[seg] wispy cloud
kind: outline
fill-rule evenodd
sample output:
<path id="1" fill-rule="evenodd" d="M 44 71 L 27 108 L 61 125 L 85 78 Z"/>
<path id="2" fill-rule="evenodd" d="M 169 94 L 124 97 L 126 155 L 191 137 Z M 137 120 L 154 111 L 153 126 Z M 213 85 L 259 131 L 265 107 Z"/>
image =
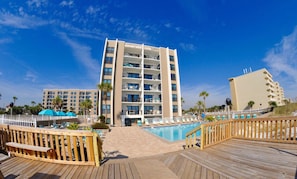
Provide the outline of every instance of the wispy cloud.
<path id="1" fill-rule="evenodd" d="M 188 51 L 195 51 L 196 50 L 196 46 L 194 44 L 188 43 L 180 43 L 179 45 L 183 50 Z"/>
<path id="2" fill-rule="evenodd" d="M 27 71 L 26 74 L 25 78 L 23 79 L 25 80 L 33 82 L 35 82 L 37 78 L 37 75 L 31 71 Z"/>
<path id="3" fill-rule="evenodd" d="M 25 15 L 23 16 L 18 16 L 10 13 L 4 12 L 0 12 L 0 25 L 11 27 L 19 29 L 29 29 L 34 28 L 40 26 L 46 25 L 48 23 L 34 16 Z"/>
<path id="4" fill-rule="evenodd" d="M 47 4 L 47 0 L 29 0 L 28 2 L 27 0 L 27 5 L 30 7 L 37 7 L 38 8 L 42 6 L 43 5 Z"/>
<path id="5" fill-rule="evenodd" d="M 99 76 L 100 67 L 99 62 L 91 57 L 91 48 L 85 45 L 79 43 L 71 39 L 64 33 L 60 33 L 60 38 L 65 41 L 65 43 L 69 45 L 72 48 L 73 54 L 77 61 L 84 66 L 89 75 L 92 79 L 97 80 Z M 99 73 L 94 73 L 97 72 Z"/>
<path id="6" fill-rule="evenodd" d="M 74 4 L 73 1 L 63 1 L 58 5 L 65 7 L 65 6 L 69 7 L 73 7 Z"/>
<path id="7" fill-rule="evenodd" d="M 228 95 L 230 94 L 229 89 L 227 86 L 214 86 L 206 84 L 200 84 L 202 85 L 190 86 L 181 86 L 182 90 L 182 96 L 185 101 L 185 103 L 183 106 L 184 109 L 188 109 L 195 106 L 198 101 L 203 101 L 203 97 L 199 97 L 199 95 L 202 91 L 206 91 L 209 95 L 206 99 L 206 105 L 207 107 L 211 107 L 215 105 L 220 105 L 224 104 L 227 97 L 231 97 Z"/>
<path id="8" fill-rule="evenodd" d="M 283 38 L 280 43 L 276 44 L 274 48 L 270 49 L 263 60 L 265 62 L 266 62 L 269 68 L 268 70 L 272 73 L 273 77 L 285 88 L 285 95 L 291 98 L 297 96 L 296 94 L 297 84 L 297 52 L 297 26 L 290 35 L 283 37 Z"/>
<path id="9" fill-rule="evenodd" d="M 12 39 L 8 38 L 3 38 L 5 39 L 0 39 L 0 44 L 5 44 L 13 42 L 12 41 Z"/>

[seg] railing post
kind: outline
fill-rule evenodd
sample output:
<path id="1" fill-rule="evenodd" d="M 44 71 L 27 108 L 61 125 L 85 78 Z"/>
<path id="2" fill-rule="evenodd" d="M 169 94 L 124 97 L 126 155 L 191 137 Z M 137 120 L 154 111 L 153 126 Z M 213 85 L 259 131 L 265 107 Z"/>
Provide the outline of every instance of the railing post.
<path id="1" fill-rule="evenodd" d="M 97 133 L 93 132 L 93 142 L 94 154 L 95 160 L 94 158 L 95 164 L 95 166 L 100 166 L 99 155 L 97 139 L 98 136 Z"/>
<path id="2" fill-rule="evenodd" d="M 204 125 L 201 125 L 201 133 L 200 138 L 201 144 L 200 145 L 200 149 L 203 150 L 204 148 L 205 138 L 204 140 L 205 130 Z"/>

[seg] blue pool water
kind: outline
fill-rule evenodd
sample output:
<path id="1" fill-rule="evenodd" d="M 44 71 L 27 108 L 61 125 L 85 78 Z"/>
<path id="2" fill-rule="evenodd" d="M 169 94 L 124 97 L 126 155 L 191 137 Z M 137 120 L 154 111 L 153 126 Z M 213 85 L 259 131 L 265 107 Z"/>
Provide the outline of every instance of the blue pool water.
<path id="1" fill-rule="evenodd" d="M 184 140 L 185 138 L 186 133 L 190 131 L 196 127 L 201 125 L 200 124 L 198 121 L 198 123 L 184 124 L 177 125 L 171 126 L 166 126 L 148 127 L 143 129 L 151 133 L 168 141 L 173 142 L 181 140 Z M 198 131 L 196 136 L 200 136 L 200 131 Z"/>

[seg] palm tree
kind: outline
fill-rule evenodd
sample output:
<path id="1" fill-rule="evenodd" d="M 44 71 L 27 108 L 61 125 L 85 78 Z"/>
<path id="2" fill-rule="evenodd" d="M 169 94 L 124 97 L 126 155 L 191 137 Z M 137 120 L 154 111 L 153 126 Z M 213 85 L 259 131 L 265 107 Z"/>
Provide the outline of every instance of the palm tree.
<path id="1" fill-rule="evenodd" d="M 205 112 L 206 105 L 205 101 L 206 97 L 210 96 L 209 95 L 206 91 L 202 91 L 199 95 L 200 98 L 202 95 L 204 102 L 204 107 L 203 105 L 204 109 L 204 114 Z"/>
<path id="2" fill-rule="evenodd" d="M 83 111 L 83 115 L 85 116 L 88 110 L 89 111 L 92 107 L 93 109 L 92 102 L 90 99 L 86 99 L 86 100 L 82 102 L 81 101 L 79 105 L 80 107 Z M 85 118 L 85 123 L 87 123 L 86 118 L 87 117 L 83 117 Z"/>
<path id="3" fill-rule="evenodd" d="M 18 98 L 15 96 L 13 96 L 14 106 L 15 104 L 15 102 Z"/>
<path id="4" fill-rule="evenodd" d="M 37 103 L 35 101 L 31 101 L 32 106 L 35 107 L 33 106 Z"/>
<path id="5" fill-rule="evenodd" d="M 1 101 L 2 94 L 0 92 L 0 99 Z"/>
<path id="6" fill-rule="evenodd" d="M 249 100 L 248 105 L 250 108 L 251 110 L 252 108 L 255 103 L 254 101 L 250 101 Z"/>
<path id="7" fill-rule="evenodd" d="M 204 103 L 202 101 L 198 101 L 196 104 L 198 108 L 199 112 L 200 115 L 201 112 L 201 108 L 204 107 Z"/>
<path id="8" fill-rule="evenodd" d="M 103 97 L 105 106 L 105 119 L 107 119 L 107 111 L 106 107 L 107 99 L 107 93 L 108 93 L 113 89 L 110 83 L 103 83 L 105 82 L 102 83 L 97 85 L 98 89 L 103 93 Z"/>
<path id="9" fill-rule="evenodd" d="M 52 104 L 55 110 L 56 110 L 56 107 L 60 108 L 61 111 L 62 104 L 62 100 L 58 95 L 57 97 L 53 99 Z"/>

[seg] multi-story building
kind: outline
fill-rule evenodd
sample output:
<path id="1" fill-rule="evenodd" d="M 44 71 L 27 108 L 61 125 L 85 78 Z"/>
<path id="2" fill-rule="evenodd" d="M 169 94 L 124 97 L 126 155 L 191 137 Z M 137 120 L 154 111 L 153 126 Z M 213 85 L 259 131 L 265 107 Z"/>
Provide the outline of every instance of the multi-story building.
<path id="1" fill-rule="evenodd" d="M 72 111 L 78 114 L 82 113 L 83 110 L 81 109 L 79 104 L 87 99 L 89 99 L 92 101 L 92 105 L 93 107 L 89 112 L 90 115 L 97 115 L 98 109 L 97 111 L 98 97 L 98 90 L 96 89 L 44 89 L 43 92 L 43 107 L 46 109 L 53 109 L 53 105 L 52 102 L 58 95 L 62 100 L 62 111 Z"/>
<path id="2" fill-rule="evenodd" d="M 270 107 L 271 102 L 275 102 L 279 106 L 284 105 L 284 92 L 282 87 L 280 87 L 279 83 L 273 81 L 272 76 L 265 68 L 259 70 L 252 72 L 253 71 L 244 70 L 244 74 L 240 76 L 231 78 L 229 80 L 231 94 L 232 102 L 232 110 L 243 110 L 250 109 L 248 105 L 249 101 L 254 101 L 253 109 L 262 109 Z"/>
<path id="3" fill-rule="evenodd" d="M 178 51 L 167 48 L 149 46 L 142 44 L 128 43 L 123 41 L 106 39 L 105 44 L 102 61 L 102 66 L 100 82 L 110 83 L 113 89 L 107 95 L 107 100 L 103 100 L 103 93 L 99 90 L 99 114 L 106 116 L 107 121 L 110 121 L 110 124 L 118 126 L 129 125 L 139 120 L 144 121 L 145 118 L 160 118 L 180 116 L 182 115 L 181 103 L 181 97 L 179 71 L 177 52 Z"/>

